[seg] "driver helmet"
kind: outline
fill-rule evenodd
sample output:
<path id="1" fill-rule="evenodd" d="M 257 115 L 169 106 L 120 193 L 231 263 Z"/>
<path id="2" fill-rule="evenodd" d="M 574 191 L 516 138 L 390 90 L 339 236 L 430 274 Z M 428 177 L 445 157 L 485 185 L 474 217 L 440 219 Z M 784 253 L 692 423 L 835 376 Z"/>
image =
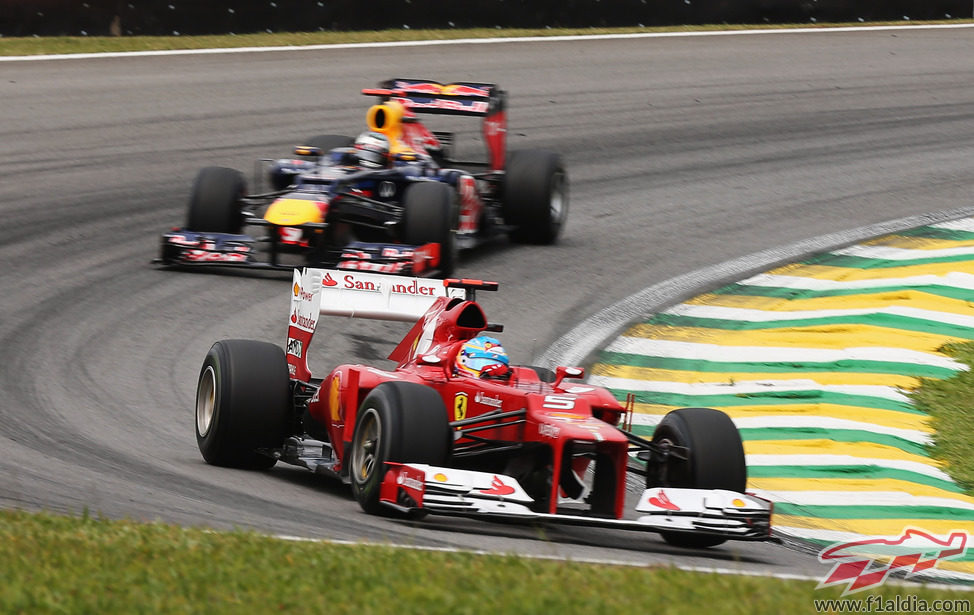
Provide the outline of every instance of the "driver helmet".
<path id="1" fill-rule="evenodd" d="M 507 375 L 509 371 L 509 359 L 501 343 L 495 338 L 481 335 L 473 338 L 463 343 L 457 355 L 454 368 L 456 374 L 480 378 L 491 376 L 497 377 Z"/>
<path id="2" fill-rule="evenodd" d="M 377 132 L 365 132 L 358 137 L 355 142 L 356 155 L 360 166 L 364 168 L 384 168 L 388 166 L 389 162 L 390 143 L 386 136 Z"/>

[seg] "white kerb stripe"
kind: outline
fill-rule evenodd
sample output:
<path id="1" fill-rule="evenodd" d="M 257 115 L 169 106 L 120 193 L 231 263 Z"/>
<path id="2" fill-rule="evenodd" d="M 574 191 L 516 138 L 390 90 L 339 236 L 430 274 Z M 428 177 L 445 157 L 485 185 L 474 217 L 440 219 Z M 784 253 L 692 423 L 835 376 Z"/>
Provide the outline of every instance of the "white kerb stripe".
<path id="1" fill-rule="evenodd" d="M 974 275 L 961 272 L 950 272 L 942 275 L 927 275 L 896 278 L 883 278 L 847 281 L 771 274 L 760 274 L 739 282 L 738 284 L 750 286 L 794 289 L 816 291 L 849 290 L 866 290 L 874 288 L 902 287 L 908 289 L 929 286 L 937 286 L 970 290 L 974 288 Z"/>
<path id="2" fill-rule="evenodd" d="M 832 254 L 860 257 L 871 259 L 896 261 L 907 260 L 919 260 L 974 255 L 974 246 L 929 250 L 921 250 L 898 248 L 886 246 L 860 245 L 853 246 L 833 251 Z"/>
<path id="3" fill-rule="evenodd" d="M 949 476 L 938 468 L 928 464 L 904 460 L 861 457 L 846 455 L 773 455 L 756 454 L 746 456 L 747 466 L 859 466 L 866 467 L 873 466 L 908 471 L 928 476 L 949 482 L 953 482 Z"/>
<path id="4" fill-rule="evenodd" d="M 605 350 L 613 352 L 664 358 L 741 363 L 758 363 L 779 362 L 803 364 L 822 363 L 831 363 L 843 360 L 890 362 L 932 366 L 958 371 L 967 370 L 967 365 L 939 354 L 888 347 L 857 347 L 838 349 L 720 345 L 623 336 L 612 342 Z"/>
<path id="5" fill-rule="evenodd" d="M 905 307 L 862 308 L 818 310 L 766 310 L 709 305 L 682 304 L 665 311 L 665 313 L 696 318 L 704 318 L 721 320 L 751 322 L 768 322 L 866 316 L 882 314 L 938 323 L 945 323 L 974 330 L 974 317 L 954 313 Z"/>

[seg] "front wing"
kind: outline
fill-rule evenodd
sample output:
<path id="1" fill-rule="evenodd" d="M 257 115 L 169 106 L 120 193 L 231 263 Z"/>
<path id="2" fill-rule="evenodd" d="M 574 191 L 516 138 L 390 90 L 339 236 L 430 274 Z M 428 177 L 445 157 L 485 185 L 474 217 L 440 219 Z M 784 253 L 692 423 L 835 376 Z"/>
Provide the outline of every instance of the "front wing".
<path id="1" fill-rule="evenodd" d="M 651 488 L 644 490 L 635 509 L 641 515 L 633 519 L 619 519 L 589 516 L 583 514 L 541 513 L 531 510 L 530 506 L 534 501 L 514 478 L 504 475 L 430 466 L 423 464 L 390 464 L 381 487 L 380 502 L 403 512 L 422 511 L 444 515 L 537 521 L 658 532 L 677 532 L 720 536 L 726 539 L 757 541 L 770 539 L 771 502 L 755 496 L 731 491 L 710 489 Z"/>
<path id="2" fill-rule="evenodd" d="M 245 234 L 203 233 L 185 230 L 174 230 L 161 236 L 160 256 L 153 262 L 161 265 L 195 267 L 200 266 L 243 267 L 262 269 L 292 270 L 296 264 L 282 262 L 274 245 L 270 250 L 259 250 L 258 245 L 263 242 Z M 438 244 L 415 246 L 400 244 L 353 242 L 344 247 L 331 250 L 301 265 L 322 266 L 345 270 L 424 276 L 428 276 L 436 272 L 439 261 L 440 248 Z"/>

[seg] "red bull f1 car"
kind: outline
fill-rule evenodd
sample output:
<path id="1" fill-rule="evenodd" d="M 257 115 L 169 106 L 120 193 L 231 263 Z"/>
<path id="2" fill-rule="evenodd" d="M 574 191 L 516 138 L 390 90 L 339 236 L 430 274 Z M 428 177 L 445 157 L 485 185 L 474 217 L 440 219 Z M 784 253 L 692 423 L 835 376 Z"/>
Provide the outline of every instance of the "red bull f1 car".
<path id="1" fill-rule="evenodd" d="M 429 514 L 573 524 L 658 532 L 670 543 L 687 547 L 708 547 L 730 540 L 765 540 L 770 538 L 771 503 L 744 492 L 747 472 L 741 439 L 728 415 L 710 408 L 682 408 L 666 415 L 650 440 L 631 434 L 632 395 L 623 406 L 608 390 L 582 383 L 583 368 L 561 366 L 553 370 L 511 364 L 496 335 L 504 327 L 488 321 L 475 293 L 497 289 L 497 284 L 475 280 L 441 280 L 337 270 L 308 269 L 294 272 L 285 348 L 262 341 L 218 340 L 208 352 L 199 375 L 196 405 L 196 438 L 204 460 L 213 465 L 267 470 L 281 460 L 347 482 L 363 511 L 415 518 Z M 389 357 L 396 367 L 387 370 L 359 364 L 341 365 L 323 377 L 313 377 L 308 366 L 309 347 L 321 317 L 327 315 L 394 320 L 415 323 Z M 639 499 L 627 507 L 627 491 Z M 635 480 L 635 493 L 625 487 Z"/>
<path id="2" fill-rule="evenodd" d="M 358 139 L 339 135 L 317 135 L 295 149 L 292 159 L 265 160 L 257 181 L 268 189 L 250 195 L 241 172 L 219 166 L 201 169 L 192 188 L 185 225 L 163 235 L 158 263 L 174 266 L 239 266 L 284 269 L 307 265 L 350 270 L 446 277 L 454 273 L 458 251 L 503 234 L 516 241 L 549 245 L 557 240 L 568 213 L 568 180 L 560 155 L 546 150 L 506 151 L 506 92 L 492 83 L 441 83 L 426 80 L 392 79 L 362 93 L 380 98 L 367 112 L 368 131 Z M 419 119 L 421 113 L 481 118 L 486 160 L 462 161 L 454 158 L 456 132 L 432 131 Z"/>

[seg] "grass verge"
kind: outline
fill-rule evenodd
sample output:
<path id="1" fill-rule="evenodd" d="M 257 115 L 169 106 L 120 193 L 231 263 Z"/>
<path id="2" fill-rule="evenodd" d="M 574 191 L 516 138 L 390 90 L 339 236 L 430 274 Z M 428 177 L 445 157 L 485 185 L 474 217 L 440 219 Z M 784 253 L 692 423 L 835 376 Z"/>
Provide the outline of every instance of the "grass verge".
<path id="1" fill-rule="evenodd" d="M 364 615 L 374 613 L 424 614 L 531 613 L 631 613 L 649 610 L 658 615 L 695 612 L 748 614 L 817 612 L 813 600 L 838 598 L 839 589 L 815 590 L 816 582 L 688 572 L 666 567 L 597 566 L 573 562 L 413 550 L 390 547 L 287 541 L 243 531 L 221 533 L 159 524 L 6 511 L 0 512 L 0 613 L 220 613 L 296 612 Z M 943 589 L 886 585 L 874 594 L 888 600 L 909 595 L 928 601 L 942 599 L 974 601 L 974 594 Z"/>
<path id="2" fill-rule="evenodd" d="M 862 26 L 867 24 L 827 24 L 817 23 L 790 25 L 719 25 L 658 27 L 551 29 L 491 29 L 416 30 L 406 29 L 375 31 L 283 33 L 261 33 L 234 35 L 150 37 L 146 36 L 98 37 L 0 37 L 0 56 L 12 56 L 190 49 L 225 48 L 359 43 L 385 41 L 443 40 L 466 38 L 521 37 L 666 32 L 681 32 L 731 30 L 853 26 Z M 875 22 L 867 25 L 960 24 L 962 20 L 931 22 Z"/>
<path id="3" fill-rule="evenodd" d="M 945 380 L 923 379 L 919 388 L 912 393 L 912 400 L 917 407 L 932 416 L 932 425 L 936 432 L 931 450 L 931 455 L 947 464 L 946 471 L 969 495 L 974 496 L 974 410 L 971 405 L 974 398 L 974 343 L 968 342 L 946 345 L 941 351 L 973 368 Z"/>

